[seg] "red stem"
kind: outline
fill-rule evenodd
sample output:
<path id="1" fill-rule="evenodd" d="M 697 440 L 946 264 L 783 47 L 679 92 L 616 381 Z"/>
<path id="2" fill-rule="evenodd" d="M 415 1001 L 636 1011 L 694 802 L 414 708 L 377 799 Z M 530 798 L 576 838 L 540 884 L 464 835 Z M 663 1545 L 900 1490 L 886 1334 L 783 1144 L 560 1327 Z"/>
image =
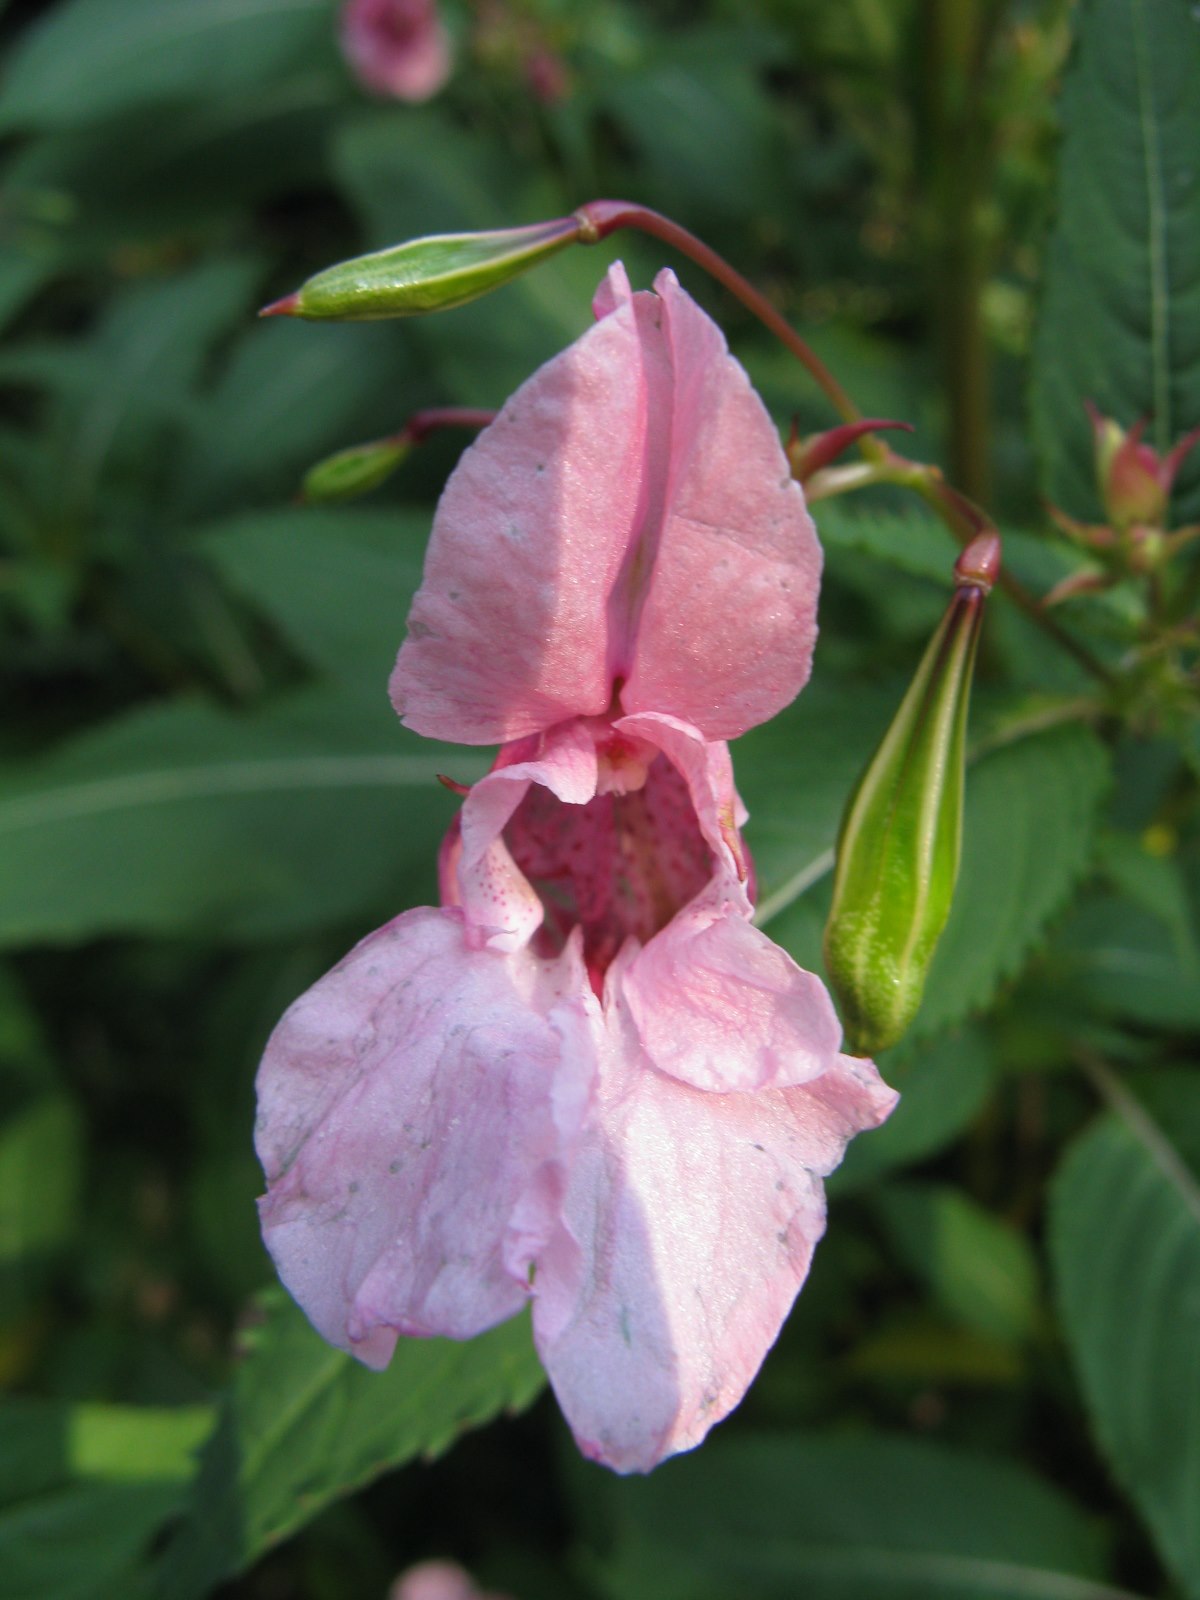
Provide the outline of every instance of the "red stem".
<path id="1" fill-rule="evenodd" d="M 580 223 L 580 242 L 597 243 L 622 227 L 636 228 L 679 250 L 723 285 L 751 311 L 798 358 L 846 422 L 859 422 L 862 414 L 819 357 L 762 294 L 732 266 L 690 232 L 651 209 L 624 201 L 598 200 L 583 205 L 575 214 Z"/>
<path id="2" fill-rule="evenodd" d="M 422 443 L 432 433 L 442 429 L 459 427 L 481 429 L 489 425 L 496 415 L 495 411 L 460 407 L 427 408 L 414 413 L 394 438 L 416 445 Z"/>

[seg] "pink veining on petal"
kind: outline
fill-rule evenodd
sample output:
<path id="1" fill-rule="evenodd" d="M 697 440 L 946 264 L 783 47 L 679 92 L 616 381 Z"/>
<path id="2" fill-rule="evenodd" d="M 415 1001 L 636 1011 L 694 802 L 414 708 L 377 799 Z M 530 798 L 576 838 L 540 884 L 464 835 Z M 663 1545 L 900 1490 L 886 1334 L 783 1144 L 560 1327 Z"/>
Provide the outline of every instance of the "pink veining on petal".
<path id="1" fill-rule="evenodd" d="M 345 0 L 339 20 L 339 39 L 344 57 L 361 83 L 375 94 L 411 102 L 427 101 L 443 87 L 453 67 L 453 51 L 435 0 Z"/>

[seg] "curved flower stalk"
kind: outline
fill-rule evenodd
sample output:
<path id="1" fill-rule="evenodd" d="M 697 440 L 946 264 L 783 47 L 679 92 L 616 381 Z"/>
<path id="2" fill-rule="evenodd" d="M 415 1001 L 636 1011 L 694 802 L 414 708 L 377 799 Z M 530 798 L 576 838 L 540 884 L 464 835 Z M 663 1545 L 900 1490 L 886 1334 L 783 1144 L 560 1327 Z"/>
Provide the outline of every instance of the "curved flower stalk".
<path id="1" fill-rule="evenodd" d="M 885 1118 L 896 1099 L 868 1061 L 841 1054 L 841 1030 L 825 987 L 751 925 L 752 881 L 726 740 L 780 711 L 807 681 L 815 632 L 820 546 L 772 423 L 717 328 L 664 271 L 650 293 L 633 294 L 619 265 L 598 290 L 595 327 L 526 382 L 463 457 L 443 495 L 391 691 L 408 725 L 431 737 L 502 745 L 492 771 L 469 791 L 440 856 L 442 906 L 408 911 L 368 938 L 289 1010 L 270 1041 L 261 1070 L 258 1148 L 269 1180 L 262 1227 L 283 1279 L 325 1338 L 381 1368 L 401 1334 L 470 1337 L 532 1303 L 534 1339 L 560 1403 L 583 1451 L 621 1471 L 642 1470 L 695 1443 L 742 1398 L 801 1286 L 825 1221 L 822 1177 L 838 1164 L 848 1138 Z"/>

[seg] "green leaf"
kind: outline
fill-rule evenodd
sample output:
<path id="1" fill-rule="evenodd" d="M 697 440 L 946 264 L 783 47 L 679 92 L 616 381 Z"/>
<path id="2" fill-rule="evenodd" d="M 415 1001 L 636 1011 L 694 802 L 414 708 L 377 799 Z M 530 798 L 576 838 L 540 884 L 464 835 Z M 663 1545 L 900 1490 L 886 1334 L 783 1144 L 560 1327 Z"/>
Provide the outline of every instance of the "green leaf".
<path id="1" fill-rule="evenodd" d="M 163 430 L 185 421 L 198 373 L 210 346 L 232 321 L 248 317 L 260 268 L 253 260 L 215 258 L 165 281 L 140 283 L 113 297 L 95 333 L 86 341 L 14 349 L 3 358 L 3 369 L 9 377 L 25 375 L 58 391 L 55 428 L 59 449 L 52 487 L 53 495 L 75 513 L 89 505 L 100 480 L 116 460 L 132 461 L 139 471 L 157 476 L 169 449 Z"/>
<path id="2" fill-rule="evenodd" d="M 88 1403 L 71 1407 L 67 1422 L 67 1451 L 72 1471 L 81 1476 L 116 1482 L 146 1480 L 189 1481 L 194 1474 L 196 1452 L 212 1432 L 216 1418 L 212 1408 L 205 1406 L 151 1408 Z"/>
<path id="3" fill-rule="evenodd" d="M 77 1219 L 81 1180 L 82 1130 L 75 1105 L 65 1094 L 55 1093 L 39 1096 L 0 1124 L 0 1313 L 18 1309 L 42 1261 L 70 1239 Z"/>
<path id="4" fill-rule="evenodd" d="M 1090 893 L 1074 908 L 1047 958 L 1047 972 L 1060 999 L 1088 1013 L 1124 1018 L 1156 1028 L 1200 1029 L 1200 982 L 1194 945 L 1182 947 L 1168 922 L 1124 898 Z"/>
<path id="5" fill-rule="evenodd" d="M 313 508 L 235 518 L 200 533 L 197 546 L 233 588 L 272 618 L 301 656 L 356 693 L 371 696 L 383 715 L 387 712 L 386 686 L 404 631 L 405 618 L 420 576 L 431 519 L 428 512 L 356 510 Z"/>
<path id="6" fill-rule="evenodd" d="M 66 0 L 27 30 L 10 54 L 0 96 L 0 129 L 66 127 L 138 106 L 257 87 L 303 63 L 317 63 L 333 54 L 331 0 L 155 0 Z"/>
<path id="7" fill-rule="evenodd" d="M 138 244 L 165 243 L 164 255 L 174 260 L 182 241 L 245 236 L 244 212 L 262 198 L 321 183 L 325 169 L 324 150 L 335 86 L 306 78 L 302 85 L 286 81 L 250 96 L 203 99 L 174 105 L 168 117 L 155 106 L 137 108 L 93 126 L 42 135 L 17 147 L 0 174 L 4 215 L 25 219 L 31 249 L 49 257 L 53 270 L 95 273 L 98 262 Z"/>
<path id="8" fill-rule="evenodd" d="M 968 766 L 962 863 L 951 915 L 934 957 L 925 996 L 909 1037 L 924 1039 L 989 1004 L 999 984 L 1019 972 L 1051 917 L 1061 910 L 1090 862 L 1097 807 L 1109 780 L 1104 746 L 1086 729 L 1068 726 L 995 748 Z M 752 812 L 747 835 L 760 877 L 758 921 L 803 964 L 813 966 L 820 943 L 816 910 L 822 895 L 809 890 L 828 876 L 841 808 L 898 695 L 878 690 L 833 692 L 814 686 L 787 713 L 737 743 L 737 778 Z"/>
<path id="9" fill-rule="evenodd" d="M 393 114 L 374 112 L 344 125 L 335 142 L 334 157 L 338 182 L 362 218 L 372 245 L 382 248 L 413 237 L 537 222 L 562 215 L 578 202 L 547 181 L 529 182 L 500 141 L 485 144 L 436 108 L 421 107 L 406 112 L 404 139 L 397 138 Z M 606 261 L 598 251 L 569 250 L 487 298 L 445 315 L 405 324 L 400 335 L 411 349 L 421 352 L 426 391 L 405 408 L 411 410 L 435 397 L 473 406 L 499 406 L 534 369 L 580 335 L 591 321 L 590 304 Z"/>
<path id="10" fill-rule="evenodd" d="M 1092 733 L 1082 727 L 1065 727 L 992 750 L 968 768 L 962 864 L 953 910 L 935 955 L 923 1003 L 914 1024 L 913 1037 L 929 1035 L 989 1004 L 1000 984 L 1018 973 L 1050 921 L 1062 909 L 1091 861 L 1097 807 L 1107 788 L 1109 768 L 1104 748 Z"/>
<path id="11" fill-rule="evenodd" d="M 249 325 L 234 347 L 226 368 L 197 409 L 181 467 L 188 503 L 208 515 L 213 508 L 244 507 L 250 497 L 294 498 L 304 471 L 317 459 L 351 442 L 399 429 L 409 411 L 429 397 L 426 388 L 411 375 L 412 353 L 400 330 L 333 325 L 318 330 L 282 318 Z"/>
<path id="12" fill-rule="evenodd" d="M 594 80 L 603 106 L 635 150 L 648 203 L 669 205 L 675 214 L 697 218 L 737 218 L 742 224 L 751 209 L 768 210 L 778 199 L 773 184 L 780 154 L 778 130 L 759 85 L 755 57 L 776 55 L 769 35 L 695 23 L 686 30 L 677 30 L 647 44 L 643 63 L 630 70 L 616 63 Z"/>
<path id="13" fill-rule="evenodd" d="M 609 1490 L 615 1525 L 615 1548 L 599 1565 L 601 1592 L 615 1600 L 823 1600 L 1077 1600 L 1122 1600 L 1121 1592 L 1104 1584 L 1089 1521 L 1058 1492 L 1007 1463 L 878 1434 L 843 1439 L 800 1436 L 715 1439 L 693 1456 L 668 1463 L 645 1482 L 614 1483 Z M 585 1488 L 600 1492 L 590 1475 Z"/>
<path id="14" fill-rule="evenodd" d="M 0 943 L 77 940 L 117 930 L 181 932 L 244 940 L 289 935 L 365 912 L 388 914 L 432 893 L 434 855 L 454 809 L 435 781 L 439 769 L 474 777 L 480 758 L 418 739 L 400 727 L 384 698 L 380 681 L 378 710 L 333 690 L 296 694 L 253 714 L 238 715 L 186 701 L 137 711 L 66 743 L 42 760 L 8 767 L 0 807 Z"/>
<path id="15" fill-rule="evenodd" d="M 1062 94 L 1063 143 L 1059 181 L 1059 213 L 1047 263 L 1045 292 L 1035 347 L 1033 395 L 1034 420 L 1047 495 L 1075 516 L 1092 517 L 1099 511 L 1085 399 L 1126 427 L 1141 416 L 1151 417 L 1149 439 L 1160 451 L 1200 421 L 1200 184 L 1196 179 L 1196 152 L 1200 145 L 1200 17 L 1188 0 L 1088 0 L 1077 11 L 1077 53 Z M 1200 464 L 1194 456 L 1183 471 L 1174 501 L 1178 522 L 1200 516 Z"/>
<path id="16" fill-rule="evenodd" d="M 931 579 L 948 591 L 958 549 L 946 528 L 929 514 L 914 509 L 900 512 L 865 509 L 831 500 L 828 504 L 818 503 L 813 509 L 822 543 L 837 551 L 869 556 L 875 561 L 915 577 Z"/>
<path id="17" fill-rule="evenodd" d="M 1104 840 L 1102 867 L 1109 880 L 1135 904 L 1160 922 L 1169 936 L 1181 985 L 1184 990 L 1200 991 L 1200 941 L 1182 864 L 1178 857 L 1156 854 L 1146 848 L 1144 842 L 1127 833 L 1114 832 Z"/>
<path id="18" fill-rule="evenodd" d="M 193 1452 L 212 1428 L 213 1412 L 204 1406 L 169 1409 L 92 1405 L 77 1407 L 38 1401 L 9 1401 L 0 1407 L 0 1569 L 4 1574 L 4 1600 L 125 1600 L 141 1591 L 138 1585 L 150 1539 L 177 1507 L 194 1469 Z"/>
<path id="19" fill-rule="evenodd" d="M 1055 1179 L 1051 1201 L 1050 1246 L 1065 1334 L 1077 1367 L 1094 1430 L 1115 1475 L 1147 1521 L 1161 1555 L 1190 1597 L 1200 1596 L 1200 1364 L 1200 1189 L 1195 1161 L 1200 1155 L 1200 1082 L 1183 1072 L 1172 1074 L 1160 1101 L 1169 1121 L 1157 1122 L 1125 1088 L 1103 1074 L 1112 1109 L 1073 1146 Z"/>
<path id="20" fill-rule="evenodd" d="M 892 1183 L 878 1191 L 876 1212 L 898 1255 L 929 1286 L 938 1305 L 954 1319 L 988 1337 L 1010 1341 L 1027 1340 L 1033 1328 L 1037 1306 L 1037 1273 L 1031 1246 L 1024 1236 L 989 1213 L 959 1190 L 944 1184 Z"/>
<path id="21" fill-rule="evenodd" d="M 954 1140 L 979 1115 L 995 1084 L 995 1067 L 990 1039 L 980 1029 L 970 1027 L 945 1034 L 933 1043 L 887 1053 L 880 1063 L 885 1079 L 902 1093 L 899 1103 L 882 1127 L 852 1141 L 842 1164 L 827 1182 L 831 1193 L 841 1193 L 870 1184 L 882 1174 L 927 1158 Z"/>
<path id="22" fill-rule="evenodd" d="M 239 1367 L 221 1426 L 206 1450 L 187 1516 L 163 1559 L 161 1593 L 170 1600 L 193 1600 L 295 1531 L 329 1503 L 404 1462 L 443 1454 L 462 1432 L 530 1404 L 545 1382 L 523 1318 L 464 1344 L 434 1339 L 401 1339 L 389 1369 L 377 1374 L 324 1343 L 278 1290 L 263 1301 L 267 1321 L 250 1336 L 249 1353 Z"/>

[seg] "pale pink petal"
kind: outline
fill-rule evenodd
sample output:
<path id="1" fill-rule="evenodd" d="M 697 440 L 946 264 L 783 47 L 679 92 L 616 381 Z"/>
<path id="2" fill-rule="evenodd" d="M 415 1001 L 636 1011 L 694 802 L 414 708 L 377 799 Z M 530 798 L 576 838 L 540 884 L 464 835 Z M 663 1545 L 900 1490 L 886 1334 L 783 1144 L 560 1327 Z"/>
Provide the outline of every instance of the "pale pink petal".
<path id="1" fill-rule="evenodd" d="M 722 741 L 708 741 L 698 729 L 673 716 L 647 713 L 622 717 L 613 725 L 620 733 L 652 745 L 661 751 L 686 780 L 699 826 L 713 852 L 719 873 L 730 879 L 729 894 L 737 896 L 736 883 L 746 884 L 750 866 L 739 831 L 749 816 L 735 788 L 729 746 Z M 739 898 L 749 916 L 750 903 L 744 890 Z"/>
<path id="2" fill-rule="evenodd" d="M 576 716 L 607 711 L 613 688 L 607 653 L 607 610 L 636 514 L 642 474 L 646 402 L 643 354 L 633 304 L 627 299 L 523 384 L 460 460 L 442 496 L 433 525 L 422 586 L 415 599 L 391 684 L 392 700 L 407 723 L 421 734 L 466 743 L 504 743 Z"/>
<path id="3" fill-rule="evenodd" d="M 479 1590 L 468 1573 L 455 1563 L 446 1561 L 429 1561 L 410 1568 L 398 1578 L 389 1592 L 388 1600 L 508 1600 L 505 1596 Z"/>
<path id="4" fill-rule="evenodd" d="M 719 329 L 664 270 L 655 282 L 674 381 L 669 437 L 669 478 L 648 586 L 637 623 L 636 642 L 621 700 L 626 712 L 663 711 L 694 725 L 710 740 L 731 738 L 782 710 L 809 678 L 822 554 L 800 487 L 793 481 L 776 429 L 740 365 L 729 355 Z"/>
<path id="5" fill-rule="evenodd" d="M 362 85 L 374 93 L 410 102 L 427 101 L 443 87 L 452 70 L 453 56 L 449 38 L 434 0 L 346 0 L 339 21 L 339 37 L 344 56 Z"/>
<path id="6" fill-rule="evenodd" d="M 533 783 L 542 786 L 564 805 L 582 806 L 595 795 L 597 776 L 596 748 L 588 731 L 576 721 L 560 725 L 542 738 L 534 737 L 502 752 L 496 767 L 473 787 L 464 804 L 455 840 L 444 851 L 443 879 L 451 869 L 454 875 L 449 894 L 443 889 L 443 899 L 463 906 L 473 935 L 494 949 L 515 950 L 527 943 L 544 918 L 542 902 L 514 861 L 501 834 Z"/>
<path id="7" fill-rule="evenodd" d="M 454 1562 L 430 1561 L 411 1568 L 396 1581 L 389 1594 L 388 1600 L 480 1600 L 479 1593 L 468 1573 Z"/>
<path id="8" fill-rule="evenodd" d="M 645 1050 L 657 1068 L 697 1088 L 712 1091 L 746 1091 L 806 1083 L 835 1066 L 843 1034 L 829 994 L 819 977 L 800 968 L 717 889 L 697 897 L 639 952 L 622 974 L 623 991 Z"/>
<path id="9" fill-rule="evenodd" d="M 624 273 L 612 272 L 596 296 L 597 324 L 521 387 L 458 464 L 438 507 L 422 584 L 391 682 L 392 699 L 408 724 L 423 734 L 470 743 L 507 742 L 571 718 L 606 713 L 618 691 L 623 710 L 660 712 L 692 724 L 711 740 L 728 738 L 782 709 L 806 681 L 811 663 L 821 559 L 816 536 L 771 420 L 715 325 L 664 272 L 654 293 L 630 295 Z"/>
<path id="10" fill-rule="evenodd" d="M 633 293 L 626 269 L 621 261 L 613 262 L 599 284 L 592 300 L 592 311 L 597 322 L 633 300 Z"/>
<path id="11" fill-rule="evenodd" d="M 286 1285 L 323 1337 L 376 1366 L 387 1364 L 398 1332 L 469 1337 L 518 1311 L 527 1297 L 527 1263 L 554 1226 L 562 1184 L 559 1166 L 588 1100 L 595 1007 L 575 940 L 555 962 L 468 948 L 461 911 L 422 909 L 406 913 L 359 944 L 344 961 L 296 1002 L 274 1031 L 260 1069 L 257 1144 L 270 1189 L 260 1206 L 264 1237 Z"/>
<path id="12" fill-rule="evenodd" d="M 654 1071 L 627 1036 L 606 1072 L 600 1100 L 573 1164 L 564 1203 L 564 1229 L 543 1253 L 535 1283 L 534 1330 L 540 1354 L 563 1410 L 584 1453 L 623 1472 L 648 1470 L 670 1454 L 693 1447 L 741 1398 L 773 1342 L 805 1277 L 825 1220 L 822 1177 L 836 1166 L 851 1135 L 884 1119 L 895 1099 L 869 1064 L 843 1057 L 821 1078 L 798 1088 L 713 1097 Z"/>

